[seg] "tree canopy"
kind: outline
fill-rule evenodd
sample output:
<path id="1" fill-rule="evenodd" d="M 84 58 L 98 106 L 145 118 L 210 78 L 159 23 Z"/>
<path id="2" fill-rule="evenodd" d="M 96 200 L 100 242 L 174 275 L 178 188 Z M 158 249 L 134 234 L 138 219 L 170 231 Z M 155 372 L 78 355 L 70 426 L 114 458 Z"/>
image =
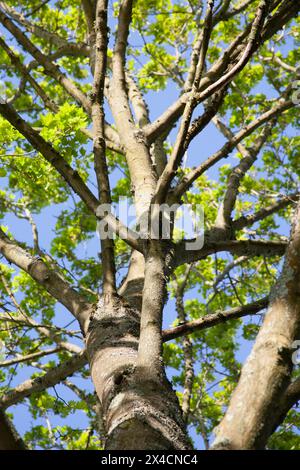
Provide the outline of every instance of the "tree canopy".
<path id="1" fill-rule="evenodd" d="M 132 343 L 138 359 L 130 367 L 142 367 L 154 382 L 160 368 L 163 342 L 163 364 L 183 411 L 177 424 L 182 430 L 187 423 L 188 439 L 195 448 L 210 448 L 218 425 L 220 434 L 228 435 L 225 410 L 234 408 L 233 390 L 237 397 L 247 377 L 240 372 L 250 350 L 266 381 L 257 375 L 262 388 L 248 391 L 262 397 L 274 379 L 276 394 L 267 396 L 258 411 L 268 424 L 262 432 L 253 424 L 252 435 L 241 447 L 279 449 L 300 449 L 300 386 L 299 369 L 291 361 L 295 341 L 300 340 L 300 313 L 295 306 L 286 318 L 282 312 L 267 334 L 266 320 L 276 309 L 270 300 L 278 292 L 287 301 L 280 288 L 289 266 L 295 267 L 295 286 L 300 286 L 299 219 L 296 215 L 291 238 L 290 229 L 299 197 L 300 142 L 298 137 L 300 92 L 298 0 L 125 0 L 112 2 L 88 0 L 0 0 L 0 207 L 1 215 L 0 246 L 0 384 L 0 448 L 65 449 L 100 449 L 117 438 L 107 425 L 112 420 L 99 377 L 112 358 L 102 344 L 112 334 L 99 313 L 103 301 L 128 302 L 119 308 L 118 332 L 111 342 Z M 99 204 L 117 204 L 125 196 L 135 207 L 137 216 L 151 217 L 150 204 L 176 203 L 204 209 L 203 247 L 187 250 L 185 233 L 173 223 L 171 240 L 137 239 L 133 225 L 128 232 L 122 218 L 110 213 L 104 220 L 117 237 L 99 241 L 97 230 Z M 271 337 L 286 335 L 289 330 L 288 343 L 277 347 L 289 351 L 280 361 L 286 366 L 283 372 L 272 364 L 272 353 L 265 349 L 265 367 L 261 352 Z M 101 343 L 101 364 L 97 364 L 95 344 Z M 101 332 L 96 334 L 93 321 L 101 323 Z M 132 373 L 128 365 L 119 382 Z M 22 439 L 14 433 L 13 422 Z"/>

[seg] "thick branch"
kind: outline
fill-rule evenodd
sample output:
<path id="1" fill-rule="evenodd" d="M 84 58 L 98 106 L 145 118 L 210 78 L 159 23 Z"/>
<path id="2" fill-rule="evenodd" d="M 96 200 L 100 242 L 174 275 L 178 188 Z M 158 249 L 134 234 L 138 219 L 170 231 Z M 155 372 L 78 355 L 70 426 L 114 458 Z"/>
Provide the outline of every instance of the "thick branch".
<path id="1" fill-rule="evenodd" d="M 271 293 L 269 307 L 250 355 L 242 369 L 239 382 L 233 394 L 227 411 L 216 432 L 217 436 L 212 449 L 263 449 L 270 435 L 274 429 L 274 425 L 281 410 L 280 399 L 288 388 L 292 370 L 292 356 L 294 341 L 299 338 L 300 328 L 300 309 L 299 298 L 300 276 L 300 204 L 298 204 L 294 217 L 294 221 L 282 271 Z"/>
<path id="2" fill-rule="evenodd" d="M 175 246 L 174 266 L 178 266 L 182 264 L 194 262 L 204 258 L 212 254 L 224 251 L 230 252 L 232 255 L 260 256 L 280 256 L 284 254 L 287 246 L 287 242 L 262 240 L 228 240 L 212 242 L 208 240 L 204 242 L 204 246 L 198 250 L 192 250 L 190 244 L 190 249 L 186 249 L 186 243 L 192 243 L 192 240 L 183 240 Z"/>
<path id="3" fill-rule="evenodd" d="M 146 102 L 142 93 L 134 79 L 127 71 L 126 76 L 126 80 L 128 88 L 128 95 L 133 108 L 134 113 L 137 126 L 141 128 L 150 123 L 149 114 L 149 110 Z"/>
<path id="4" fill-rule="evenodd" d="M 144 133 L 142 129 L 137 129 L 135 125 L 130 106 L 126 82 L 126 75 L 125 71 L 127 42 L 132 14 L 132 0 L 123 0 L 120 7 L 116 40 L 112 62 L 112 77 L 109 89 L 109 102 L 120 137 L 121 144 L 124 148 L 128 165 L 130 176 L 136 207 L 137 218 L 148 210 L 150 202 L 154 192 L 156 183 L 156 176 L 152 165 L 150 153 Z"/>
<path id="5" fill-rule="evenodd" d="M 261 0 L 256 13 L 255 18 L 252 24 L 249 36 L 248 37 L 246 46 L 243 51 L 241 56 L 238 61 L 229 71 L 216 81 L 205 89 L 204 91 L 199 93 L 197 97 L 197 102 L 199 103 L 203 101 L 231 81 L 235 75 L 237 75 L 245 66 L 249 61 L 254 52 L 256 51 L 260 43 L 260 34 L 262 30 L 264 23 L 266 17 L 272 0 Z"/>
<path id="6" fill-rule="evenodd" d="M 105 128 L 104 99 L 104 91 L 105 77 L 107 62 L 107 44 L 108 40 L 107 21 L 107 0 L 99 0 L 96 7 L 95 38 L 95 55 L 94 78 L 92 93 L 92 114 L 94 138 L 93 141 L 94 161 L 94 165 L 98 186 L 99 200 L 101 204 L 111 204 L 111 195 L 106 156 Z M 114 249 L 114 243 L 112 239 L 101 237 L 101 250 L 103 278 L 103 291 L 105 295 L 110 295 L 116 292 L 115 264 Z"/>
<path id="7" fill-rule="evenodd" d="M 298 376 L 298 378 L 291 382 L 289 386 L 287 388 L 281 400 L 280 405 L 280 413 L 278 419 L 279 420 L 275 422 L 274 428 L 275 430 L 277 426 L 278 427 L 285 418 L 289 410 L 300 401 L 300 379 Z"/>
<path id="8" fill-rule="evenodd" d="M 41 153 L 46 160 L 55 168 L 68 184 L 81 199 L 92 213 L 98 216 L 97 210 L 99 206 L 99 202 L 84 182 L 77 171 L 72 168 L 57 151 L 53 148 L 51 144 L 44 140 L 39 133 L 32 128 L 29 124 L 18 115 L 12 107 L 4 103 L 0 103 L 0 112 L 30 143 L 37 151 Z M 123 239 L 133 248 L 142 251 L 142 248 L 134 232 L 126 227 L 110 213 L 104 217 L 98 217 L 103 219 L 111 231 L 119 236 Z"/>
<path id="9" fill-rule="evenodd" d="M 139 342 L 137 362 L 137 366 L 144 378 L 148 377 L 155 381 L 159 377 L 163 376 L 162 351 L 162 338 L 161 334 L 162 320 L 162 315 L 165 299 L 166 276 L 165 275 L 165 257 L 158 241 L 152 242 L 149 251 L 146 256 L 145 261 L 145 280 L 143 292 Z"/>
<path id="10" fill-rule="evenodd" d="M 30 143 L 36 150 L 40 152 L 49 163 L 55 168 L 71 187 L 74 191 L 86 204 L 91 211 L 95 213 L 99 204 L 97 199 L 85 184 L 81 178 L 77 171 L 73 170 L 60 154 L 53 148 L 51 144 L 44 140 L 37 131 L 36 131 L 23 119 L 16 112 L 12 107 L 2 102 L 0 104 L 0 112 L 4 118 L 12 124 Z"/>
<path id="11" fill-rule="evenodd" d="M 6 450 L 10 451 L 21 450 L 27 450 L 24 442 L 18 434 L 15 428 L 10 420 L 4 411 L 0 410 L 0 450 Z"/>
<path id="12" fill-rule="evenodd" d="M 82 7 L 84 11 L 85 16 L 89 32 L 91 33 L 94 29 L 94 25 L 96 14 L 95 7 L 95 3 L 97 3 L 93 0 L 81 0 Z"/>
<path id="13" fill-rule="evenodd" d="M 114 93 L 117 92 L 119 101 L 118 105 L 120 114 L 122 114 L 129 122 L 133 122 L 133 119 L 129 104 L 128 96 L 126 86 L 126 76 L 125 72 L 126 54 L 127 43 L 129 32 L 129 27 L 132 16 L 132 12 L 133 0 L 123 0 L 120 6 L 118 22 L 118 27 L 112 63 L 112 68 L 113 76 L 111 82 L 111 87 Z M 117 126 L 123 123 L 116 120 Z"/>

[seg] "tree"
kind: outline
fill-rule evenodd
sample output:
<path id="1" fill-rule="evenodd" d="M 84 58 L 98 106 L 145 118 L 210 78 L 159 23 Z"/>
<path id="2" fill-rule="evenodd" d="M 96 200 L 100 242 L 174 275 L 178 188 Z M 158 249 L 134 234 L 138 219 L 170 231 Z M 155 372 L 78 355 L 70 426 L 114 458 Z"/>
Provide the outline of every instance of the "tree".
<path id="1" fill-rule="evenodd" d="M 217 449 L 300 448 L 299 421 L 300 380 L 294 355 L 300 335 L 300 244 L 298 102 L 298 43 L 297 16 L 300 6 L 296 0 L 186 0 L 123 0 L 113 4 L 105 0 L 0 1 L 1 112 L 1 215 L 4 219 L 0 234 L 1 268 L 1 420 L 0 448 L 137 449 L 189 449 L 193 446 Z M 187 203 L 193 209 L 204 207 L 205 227 L 203 237 L 188 238 L 175 222 Z M 110 207 L 126 196 L 134 206 L 138 222 L 133 229 L 117 217 Z M 13 406 L 16 428 L 24 410 L 19 404 L 26 404 L 26 411 L 35 421 L 20 439 L 6 410 Z M 85 412 L 84 428 L 81 418 L 72 423 L 71 414 Z M 162 327 L 164 315 L 175 323 L 167 329 Z M 253 350 L 242 368 L 241 363 L 250 344 Z M 162 236 L 162 227 L 168 222 L 169 237 Z M 96 225 L 100 230 L 100 248 L 96 245 Z M 168 106 L 160 100 L 169 101 L 176 91 L 177 98 Z M 154 119 L 153 114 L 163 105 L 165 109 Z M 178 210 L 169 214 L 170 205 Z"/>

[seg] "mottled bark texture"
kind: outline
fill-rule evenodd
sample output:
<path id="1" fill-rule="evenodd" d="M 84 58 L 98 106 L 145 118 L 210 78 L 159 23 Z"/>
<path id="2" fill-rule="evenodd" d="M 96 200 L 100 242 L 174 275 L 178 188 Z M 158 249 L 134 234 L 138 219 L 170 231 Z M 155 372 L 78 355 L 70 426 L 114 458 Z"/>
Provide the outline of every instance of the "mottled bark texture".
<path id="1" fill-rule="evenodd" d="M 121 299 L 117 297 L 107 304 L 102 298 L 99 302 L 98 307 L 91 319 L 86 341 L 92 377 L 101 405 L 101 409 L 106 435 L 106 449 L 186 449 L 190 446 L 185 433 L 185 428 L 176 396 L 164 374 L 158 374 L 155 380 L 147 376 L 141 367 L 137 365 L 138 346 L 140 322 L 140 314 L 138 310 L 132 308 Z"/>
<path id="2" fill-rule="evenodd" d="M 227 411 L 216 432 L 217 437 L 211 449 L 261 449 L 265 448 L 268 438 L 274 430 L 274 426 L 282 412 L 282 398 L 290 382 L 292 367 L 293 342 L 299 338 L 300 332 L 300 204 L 298 204 L 282 271 L 272 292 L 268 310 L 251 353 L 243 368 L 239 382 L 232 397 Z"/>

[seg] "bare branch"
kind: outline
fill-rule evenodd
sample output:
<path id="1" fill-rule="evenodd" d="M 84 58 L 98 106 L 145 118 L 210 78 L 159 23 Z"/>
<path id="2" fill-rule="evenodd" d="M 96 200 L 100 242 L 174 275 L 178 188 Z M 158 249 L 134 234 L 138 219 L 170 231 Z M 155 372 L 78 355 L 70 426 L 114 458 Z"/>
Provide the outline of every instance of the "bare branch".
<path id="1" fill-rule="evenodd" d="M 251 24 L 244 29 L 244 30 L 233 42 L 227 49 L 222 56 L 211 68 L 206 74 L 201 81 L 200 88 L 200 92 L 197 97 L 201 101 L 203 100 L 208 87 L 214 85 L 221 77 L 225 76 L 226 72 L 245 52 L 245 42 L 251 30 Z M 293 0 L 285 0 L 275 12 L 267 21 L 263 29 L 260 40 L 256 42 L 256 48 L 253 43 L 253 53 L 289 21 L 298 14 L 300 7 L 298 3 Z M 145 127 L 145 133 L 150 143 L 173 126 L 181 115 L 189 96 L 189 93 L 185 93 L 178 98 L 166 111 L 152 123 Z M 278 2 L 274 2 L 269 10 L 272 10 L 278 6 Z"/>
<path id="2" fill-rule="evenodd" d="M 18 353 L 14 359 L 12 359 L 0 362 L 0 368 L 12 366 L 11 365 L 22 363 L 25 362 L 29 362 L 36 359 L 49 355 L 54 354 L 57 352 L 61 351 L 62 347 L 57 347 L 49 349 L 48 349 L 25 355 L 19 355 Z"/>
<path id="3" fill-rule="evenodd" d="M 67 92 L 70 95 L 83 107 L 89 115 L 91 111 L 91 107 L 87 97 L 60 69 L 57 65 L 50 61 L 48 57 L 40 51 L 8 17 L 0 9 L 0 20 L 4 27 L 15 37 L 19 44 L 27 50 L 35 59 L 39 64 L 43 66 L 48 75 L 49 75 L 59 82 Z"/>
<path id="4" fill-rule="evenodd" d="M 111 86 L 113 93 L 118 93 L 118 105 L 119 111 L 129 122 L 133 122 L 132 114 L 129 105 L 128 96 L 126 88 L 126 76 L 125 72 L 126 54 L 127 42 L 129 31 L 129 26 L 131 21 L 133 0 L 123 0 L 120 6 L 118 22 L 118 27 L 112 63 L 112 70 L 113 76 L 111 82 Z M 119 118 L 116 122 L 118 127 L 122 124 Z"/>
<path id="5" fill-rule="evenodd" d="M 217 288 L 218 284 L 220 284 L 232 269 L 233 269 L 249 259 L 249 256 L 241 256 L 229 263 L 227 265 L 224 269 L 216 278 L 212 285 L 212 288 L 215 290 Z"/>
<path id="6" fill-rule="evenodd" d="M 54 44 L 60 48 L 62 47 L 69 51 L 70 55 L 83 56 L 89 56 L 89 50 L 86 44 L 80 43 L 76 43 L 70 42 L 65 39 L 57 34 L 41 27 L 42 26 L 37 25 L 31 21 L 26 19 L 26 17 L 10 6 L 4 1 L 0 1 L 0 6 L 7 14 L 21 25 L 25 27 L 27 31 L 33 33 L 37 37 L 39 37 Z"/>
<path id="7" fill-rule="evenodd" d="M 199 319 L 185 323 L 169 329 L 163 330 L 163 341 L 167 341 L 186 335 L 191 334 L 195 332 L 203 330 L 228 321 L 234 319 L 240 318 L 247 315 L 252 315 L 257 313 L 267 307 L 268 303 L 268 297 L 264 298 L 249 304 L 242 306 L 237 307 L 224 311 L 219 311 L 212 314 L 205 315 L 205 316 Z"/>
<path id="8" fill-rule="evenodd" d="M 137 217 L 139 218 L 148 208 L 155 189 L 157 179 L 152 162 L 147 140 L 142 129 L 138 129 L 135 125 L 131 110 L 126 82 L 126 75 L 125 71 L 126 59 L 126 52 L 129 30 L 132 14 L 132 0 L 122 0 L 120 7 L 118 21 L 118 27 L 112 62 L 112 77 L 110 81 L 109 92 L 109 102 L 119 135 L 121 144 L 124 148 L 129 170 L 131 182 L 135 200 Z"/>
<path id="9" fill-rule="evenodd" d="M 150 123 L 149 116 L 149 112 L 147 104 L 140 89 L 132 76 L 127 72 L 126 75 L 126 80 L 128 88 L 128 95 L 132 105 L 135 116 L 136 121 L 139 127 L 141 128 Z"/>
<path id="10" fill-rule="evenodd" d="M 239 6 L 232 9 L 221 14 L 223 19 L 228 19 L 242 12 L 247 9 L 248 6 L 252 4 L 250 3 L 254 3 L 255 0 L 244 0 Z"/>
<path id="11" fill-rule="evenodd" d="M 84 182 L 77 171 L 72 168 L 57 151 L 53 148 L 51 144 L 44 140 L 39 133 L 32 128 L 26 121 L 19 116 L 13 108 L 5 103 L 0 103 L 0 113 L 26 138 L 35 149 L 39 151 L 48 162 L 54 167 L 86 205 L 91 212 L 97 216 L 97 210 L 99 206 L 99 202 Z M 126 227 L 110 213 L 103 218 L 110 229 L 128 243 L 133 248 L 142 251 L 142 247 L 138 240 L 138 238 L 134 232 Z"/>
<path id="12" fill-rule="evenodd" d="M 294 406 L 298 407 L 300 399 L 300 377 L 298 376 L 295 380 L 291 381 L 279 400 L 278 399 L 278 404 L 274 412 L 272 422 L 272 433 L 275 432 L 278 427 L 283 423 L 286 418 L 288 413 Z"/>
<path id="13" fill-rule="evenodd" d="M 89 32 L 90 34 L 94 29 L 94 25 L 96 14 L 95 4 L 98 3 L 93 0 L 81 0 L 82 7 L 84 11 L 85 16 Z"/>
<path id="14" fill-rule="evenodd" d="M 287 242 L 280 241 L 254 240 L 231 240 L 217 241 L 213 242 L 208 239 L 200 250 L 185 249 L 185 243 L 192 243 L 192 240 L 185 240 L 178 243 L 175 247 L 175 255 L 173 263 L 175 267 L 185 263 L 195 262 L 201 259 L 203 259 L 212 254 L 224 251 L 230 252 L 233 255 L 237 255 L 242 256 L 242 255 L 254 257 L 255 256 L 282 256 L 285 252 L 287 246 Z"/>
<path id="15" fill-rule="evenodd" d="M 193 182 L 207 170 L 223 158 L 228 157 L 230 153 L 238 144 L 255 130 L 263 124 L 271 120 L 275 117 L 296 105 L 292 102 L 294 101 L 281 99 L 279 103 L 243 128 L 229 141 L 225 143 L 223 147 L 208 158 L 208 159 L 193 170 L 185 177 L 182 180 L 177 186 L 174 192 L 175 198 L 180 198 L 183 193 L 189 189 Z"/>
<path id="16" fill-rule="evenodd" d="M 0 408 L 5 409 L 21 401 L 33 393 L 40 392 L 59 383 L 85 366 L 87 362 L 85 351 L 82 352 L 82 353 L 75 355 L 69 359 L 48 370 L 43 376 L 32 379 L 29 379 L 19 385 L 12 390 L 5 394 L 0 399 Z"/>
<path id="17" fill-rule="evenodd" d="M 184 148 L 186 151 L 191 141 L 207 126 L 218 111 L 222 104 L 225 96 L 227 92 L 227 88 L 225 87 L 217 92 L 209 99 L 204 113 L 193 121 L 190 126 L 186 134 L 184 145 Z"/>
<path id="18" fill-rule="evenodd" d="M 232 212 L 233 212 L 238 194 L 241 181 L 256 160 L 261 149 L 272 132 L 272 129 L 274 125 L 274 120 L 267 124 L 251 148 L 242 147 L 243 157 L 240 162 L 231 172 L 228 178 L 226 190 L 223 201 L 217 215 L 216 227 L 226 230 L 231 230 L 232 222 Z"/>
<path id="19" fill-rule="evenodd" d="M 103 102 L 104 100 L 104 90 L 107 61 L 107 44 L 108 40 L 107 19 L 107 0 L 98 0 L 96 8 L 95 35 L 95 56 L 94 77 L 92 93 L 92 112 L 94 139 L 93 138 L 94 165 L 98 186 L 99 200 L 101 204 L 111 204 L 111 195 L 106 156 L 105 127 L 105 118 Z M 114 243 L 112 239 L 101 239 L 101 253 L 103 270 L 103 291 L 105 296 L 109 296 L 116 293 L 116 286 L 114 248 Z"/>
<path id="20" fill-rule="evenodd" d="M 165 200 L 169 189 L 185 151 L 185 143 L 186 135 L 192 116 L 193 111 L 197 103 L 195 96 L 198 90 L 203 72 L 205 63 L 205 59 L 209 43 L 210 36 L 212 28 L 212 15 L 214 3 L 214 0 L 208 0 L 207 9 L 203 30 L 203 37 L 201 45 L 200 55 L 196 70 L 192 88 L 189 98 L 185 106 L 180 126 L 171 156 L 157 184 L 157 188 L 155 194 L 155 202 L 159 204 L 163 203 Z"/>
<path id="21" fill-rule="evenodd" d="M 50 270 L 42 259 L 33 257 L 31 255 L 15 242 L 11 241 L 1 229 L 0 232 L 0 251 L 6 259 L 25 271 L 42 286 L 56 299 L 66 307 L 75 317 L 79 322 L 83 328 L 85 322 L 88 318 L 90 312 L 91 306 L 84 297 L 76 292 L 62 276 L 53 270 Z"/>
<path id="22" fill-rule="evenodd" d="M 280 404 L 280 408 L 281 412 L 280 421 L 284 420 L 289 410 L 296 404 L 300 401 L 300 379 L 298 376 L 298 378 L 291 382 L 289 386 L 287 388 L 283 396 Z M 278 422 L 274 425 L 277 427 L 280 423 L 281 422 Z"/>
<path id="23" fill-rule="evenodd" d="M 5 51 L 9 57 L 11 61 L 19 71 L 28 81 L 36 92 L 40 97 L 44 103 L 47 108 L 54 112 L 58 112 L 58 106 L 48 96 L 42 88 L 35 79 L 31 76 L 27 67 L 23 65 L 19 58 L 5 42 L 0 36 L 0 45 Z"/>
<path id="24" fill-rule="evenodd" d="M 198 104 L 204 100 L 231 81 L 235 75 L 236 75 L 243 69 L 250 59 L 252 55 L 257 49 L 260 42 L 259 37 L 263 27 L 265 19 L 268 13 L 269 7 L 271 3 L 271 0 L 261 0 L 256 13 L 247 42 L 247 44 L 240 58 L 236 64 L 224 75 L 212 84 L 205 89 L 204 91 L 199 93 L 196 99 L 197 99 Z"/>
<path id="25" fill-rule="evenodd" d="M 299 198 L 299 193 L 298 191 L 292 194 L 284 196 L 272 204 L 268 206 L 263 208 L 256 212 L 247 216 L 243 216 L 233 221 L 233 229 L 236 231 L 241 230 L 246 227 L 250 226 L 259 221 L 269 216 L 290 205 L 297 202 Z"/>
<path id="26" fill-rule="evenodd" d="M 184 357 L 184 379 L 182 403 L 182 407 L 183 417 L 187 423 L 190 411 L 190 405 L 194 380 L 194 367 L 193 348 L 193 344 L 191 339 L 188 335 L 184 335 L 182 342 L 183 353 Z M 183 279 L 177 279 L 177 287 L 175 292 L 176 306 L 178 316 L 178 320 L 181 325 L 186 325 L 187 321 L 183 298 L 186 287 L 191 269 L 193 265 L 188 265 L 183 277 Z M 163 332 L 163 341 L 164 337 L 165 332 Z"/>

